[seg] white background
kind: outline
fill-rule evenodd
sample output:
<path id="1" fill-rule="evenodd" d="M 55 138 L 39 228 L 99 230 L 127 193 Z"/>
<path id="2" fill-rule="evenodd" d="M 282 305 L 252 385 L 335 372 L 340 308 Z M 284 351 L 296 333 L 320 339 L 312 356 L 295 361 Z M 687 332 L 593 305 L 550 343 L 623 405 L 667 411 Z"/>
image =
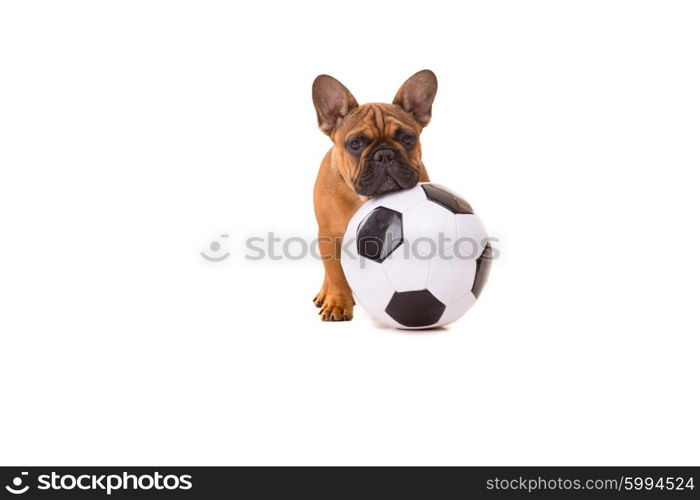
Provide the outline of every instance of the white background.
<path id="1" fill-rule="evenodd" d="M 0 10 L 0 455 L 1 464 L 699 464 L 698 350 L 700 106 L 700 13 L 695 2 L 381 2 L 4 2 Z M 440 82 L 432 122 L 423 135 L 424 160 L 433 179 L 465 195 L 499 243 L 501 256 L 479 301 L 463 319 L 442 332 L 412 333 L 379 328 L 359 309 L 352 323 L 322 324 L 311 301 L 322 280 L 321 264 L 313 260 L 249 262 L 243 258 L 247 236 L 315 236 L 311 186 L 329 141 L 317 128 L 309 87 L 317 73 L 331 73 L 347 85 L 360 102 L 390 100 L 404 79 L 423 67 L 434 70 Z M 198 255 L 224 232 L 231 257 L 217 265 Z"/>

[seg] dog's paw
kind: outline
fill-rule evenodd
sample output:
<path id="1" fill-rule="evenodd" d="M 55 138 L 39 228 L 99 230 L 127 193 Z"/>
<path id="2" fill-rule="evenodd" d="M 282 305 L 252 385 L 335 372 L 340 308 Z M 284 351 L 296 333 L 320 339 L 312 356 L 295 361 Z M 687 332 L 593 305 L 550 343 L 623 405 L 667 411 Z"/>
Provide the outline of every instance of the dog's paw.
<path id="1" fill-rule="evenodd" d="M 316 307 L 321 308 L 325 300 L 326 295 L 325 291 L 321 291 L 313 298 L 313 302 Z"/>
<path id="2" fill-rule="evenodd" d="M 320 308 L 323 304 L 327 295 L 328 289 L 328 282 L 325 278 L 324 281 L 319 292 L 316 295 L 313 300 L 315 306 Z"/>
<path id="3" fill-rule="evenodd" d="M 337 295 L 327 294 L 320 306 L 319 316 L 320 314 L 322 321 L 348 321 L 352 319 L 353 315 L 353 306 L 354 302 L 351 296 Z"/>

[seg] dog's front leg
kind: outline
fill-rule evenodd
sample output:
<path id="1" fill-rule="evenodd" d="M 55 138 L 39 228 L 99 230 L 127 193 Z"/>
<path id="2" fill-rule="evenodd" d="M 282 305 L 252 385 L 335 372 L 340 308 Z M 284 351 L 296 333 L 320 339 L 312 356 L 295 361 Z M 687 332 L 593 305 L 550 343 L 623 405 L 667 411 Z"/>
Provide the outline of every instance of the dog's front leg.
<path id="1" fill-rule="evenodd" d="M 344 274 L 340 263 L 343 235 L 337 232 L 325 230 L 321 228 L 319 232 L 319 248 L 325 270 L 325 276 L 321 291 L 317 297 L 316 302 L 321 309 L 319 313 L 323 321 L 344 321 L 351 320 L 353 316 L 353 303 L 352 293 Z"/>

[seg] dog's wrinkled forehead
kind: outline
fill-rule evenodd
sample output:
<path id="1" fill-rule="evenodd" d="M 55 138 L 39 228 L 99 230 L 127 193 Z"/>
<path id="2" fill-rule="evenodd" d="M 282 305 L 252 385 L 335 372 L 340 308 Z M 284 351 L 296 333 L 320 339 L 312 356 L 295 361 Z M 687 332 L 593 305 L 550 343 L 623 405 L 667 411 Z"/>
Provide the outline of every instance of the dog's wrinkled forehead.
<path id="1" fill-rule="evenodd" d="M 392 140 L 399 130 L 406 132 L 412 132 L 417 135 L 420 133 L 420 126 L 411 115 L 395 104 L 371 103 L 360 106 L 344 119 L 337 131 L 334 140 L 341 140 L 361 134 L 372 140 Z"/>

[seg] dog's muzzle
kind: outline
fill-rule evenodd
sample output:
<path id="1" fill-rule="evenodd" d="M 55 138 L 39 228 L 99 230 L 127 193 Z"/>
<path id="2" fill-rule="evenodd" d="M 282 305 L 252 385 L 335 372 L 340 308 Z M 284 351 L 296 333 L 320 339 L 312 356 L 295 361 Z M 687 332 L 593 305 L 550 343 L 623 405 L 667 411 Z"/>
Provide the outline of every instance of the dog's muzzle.
<path id="1" fill-rule="evenodd" d="M 418 170 L 405 162 L 402 157 L 396 150 L 386 147 L 381 147 L 370 153 L 355 184 L 355 191 L 359 194 L 365 196 L 374 196 L 394 191 L 411 188 L 417 184 L 419 176 Z"/>

